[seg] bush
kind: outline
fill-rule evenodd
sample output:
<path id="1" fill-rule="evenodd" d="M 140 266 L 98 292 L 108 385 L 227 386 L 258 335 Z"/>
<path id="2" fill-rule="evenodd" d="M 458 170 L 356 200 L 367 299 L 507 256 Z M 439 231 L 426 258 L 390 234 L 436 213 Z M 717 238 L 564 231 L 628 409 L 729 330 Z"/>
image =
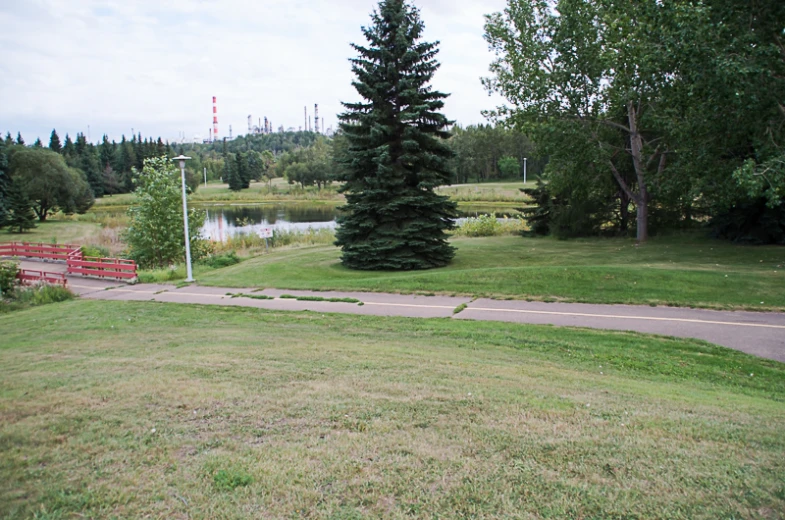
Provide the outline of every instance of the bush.
<path id="1" fill-rule="evenodd" d="M 83 256 L 88 257 L 107 258 L 111 257 L 111 254 L 107 248 L 101 246 L 95 245 L 88 245 L 86 246 L 82 246 L 81 249 Z"/>
<path id="2" fill-rule="evenodd" d="M 481 237 L 498 236 L 508 234 L 517 234 L 522 232 L 525 228 L 525 224 L 523 220 L 518 218 L 506 218 L 499 220 L 494 213 L 490 215 L 482 215 L 478 217 L 471 217 L 464 220 L 456 229 L 454 233 L 456 236 L 477 237 Z"/>
<path id="3" fill-rule="evenodd" d="M 227 253 L 210 256 L 202 259 L 200 263 L 215 269 L 227 267 L 240 263 L 241 259 L 237 255 L 235 251 L 230 251 Z"/>
<path id="4" fill-rule="evenodd" d="M 16 279 L 18 271 L 18 265 L 12 261 L 0 261 L 0 297 L 5 297 L 11 295 L 16 284 Z"/>
<path id="5" fill-rule="evenodd" d="M 43 285 L 21 288 L 17 288 L 14 294 L 14 298 L 18 303 L 33 306 L 37 306 L 61 302 L 73 299 L 76 296 L 68 289 L 58 285 Z"/>

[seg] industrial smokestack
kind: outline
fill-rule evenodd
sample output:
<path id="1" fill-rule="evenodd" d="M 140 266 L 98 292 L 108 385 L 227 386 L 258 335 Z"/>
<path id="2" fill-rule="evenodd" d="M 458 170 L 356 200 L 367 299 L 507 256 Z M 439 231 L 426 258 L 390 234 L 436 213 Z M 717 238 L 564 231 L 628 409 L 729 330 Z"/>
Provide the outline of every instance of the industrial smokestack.
<path id="1" fill-rule="evenodd" d="M 319 124 L 320 118 L 319 120 L 318 104 L 313 105 L 315 108 L 314 117 L 316 132 L 320 134 L 319 128 Z"/>
<path id="2" fill-rule="evenodd" d="M 217 105 L 217 97 L 213 95 L 213 115 L 214 113 L 213 122 L 213 140 L 217 139 L 218 133 L 218 128 Z"/>

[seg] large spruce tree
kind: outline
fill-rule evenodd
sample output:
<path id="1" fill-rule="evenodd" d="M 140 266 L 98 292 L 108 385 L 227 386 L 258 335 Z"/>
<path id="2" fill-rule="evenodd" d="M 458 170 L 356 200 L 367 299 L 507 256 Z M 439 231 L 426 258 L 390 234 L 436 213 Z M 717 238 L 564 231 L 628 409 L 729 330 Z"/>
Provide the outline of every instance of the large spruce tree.
<path id="1" fill-rule="evenodd" d="M 447 265 L 454 256 L 454 248 L 448 244 L 446 232 L 454 226 L 457 204 L 435 193 L 434 188 L 450 182 L 448 163 L 451 153 L 445 141 L 449 136 L 445 129 L 451 122 L 440 112 L 448 95 L 432 90 L 429 83 L 440 64 L 435 59 L 438 43 L 421 42 L 424 27 L 417 9 L 403 0 L 382 0 L 372 16 L 373 25 L 362 29 L 369 46 L 352 45 L 360 57 L 351 60 L 356 78 L 353 85 L 364 101 L 357 103 L 343 103 L 347 111 L 339 117 L 348 146 L 342 159 L 344 185 L 341 189 L 347 200 L 340 218 L 336 244 L 342 247 L 342 263 L 349 268 L 367 270 L 403 270 L 426 269 Z"/>
<path id="2" fill-rule="evenodd" d="M 0 139 L 0 229 L 4 226 L 9 216 L 10 206 L 9 198 L 10 192 L 10 173 L 8 170 L 8 162 L 6 142 Z"/>

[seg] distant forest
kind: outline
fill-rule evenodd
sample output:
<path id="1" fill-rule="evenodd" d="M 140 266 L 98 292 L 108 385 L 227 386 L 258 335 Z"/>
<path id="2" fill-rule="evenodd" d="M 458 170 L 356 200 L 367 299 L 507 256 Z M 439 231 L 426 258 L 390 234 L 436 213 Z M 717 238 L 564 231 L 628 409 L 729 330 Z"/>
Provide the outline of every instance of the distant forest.
<path id="1" fill-rule="evenodd" d="M 22 146 L 33 148 L 47 148 L 62 155 L 68 166 L 82 171 L 95 198 L 134 191 L 134 172 L 141 171 L 145 159 L 163 156 L 172 157 L 182 152 L 192 157 L 187 166 L 188 185 L 195 190 L 204 177 L 205 170 L 209 181 L 229 181 L 238 164 L 242 170 L 243 161 L 249 162 L 253 171 L 245 175 L 252 180 L 286 177 L 290 182 L 305 186 L 322 185 L 335 179 L 337 164 L 335 150 L 342 146 L 342 136 L 338 134 L 331 138 L 312 132 L 283 132 L 247 135 L 206 144 L 165 142 L 161 137 L 144 137 L 141 133 L 130 137 L 123 135 L 120 141 L 110 140 L 105 134 L 99 143 L 90 143 L 83 133 L 62 138 L 53 129 L 47 146 L 39 138 L 31 145 L 27 144 L 19 133 L 15 139 L 10 132 L 5 135 L 5 147 Z M 534 145 L 525 135 L 492 124 L 464 127 L 454 126 L 450 143 L 455 155 L 452 163 L 455 183 L 486 182 L 502 180 L 522 179 L 525 158 L 529 175 L 534 176 L 543 171 L 546 161 L 534 158 Z M 313 173 L 306 174 L 303 164 L 315 165 Z M 255 167 L 255 161 L 263 165 Z"/>

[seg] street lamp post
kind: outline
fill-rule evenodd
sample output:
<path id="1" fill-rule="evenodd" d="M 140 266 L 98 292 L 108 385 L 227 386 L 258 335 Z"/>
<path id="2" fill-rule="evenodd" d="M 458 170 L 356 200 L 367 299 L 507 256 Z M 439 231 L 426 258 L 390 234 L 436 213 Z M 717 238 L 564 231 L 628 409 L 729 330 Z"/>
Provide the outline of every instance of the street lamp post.
<path id="1" fill-rule="evenodd" d="M 524 185 L 527 181 L 527 158 L 524 158 Z"/>
<path id="2" fill-rule="evenodd" d="M 178 156 L 171 160 L 179 161 L 181 172 L 182 197 L 184 217 L 184 231 L 185 241 L 186 261 L 187 275 L 186 282 L 194 282 L 192 271 L 190 247 L 188 216 L 186 193 L 185 174 L 185 167 L 186 161 L 192 158 L 182 155 Z"/>

